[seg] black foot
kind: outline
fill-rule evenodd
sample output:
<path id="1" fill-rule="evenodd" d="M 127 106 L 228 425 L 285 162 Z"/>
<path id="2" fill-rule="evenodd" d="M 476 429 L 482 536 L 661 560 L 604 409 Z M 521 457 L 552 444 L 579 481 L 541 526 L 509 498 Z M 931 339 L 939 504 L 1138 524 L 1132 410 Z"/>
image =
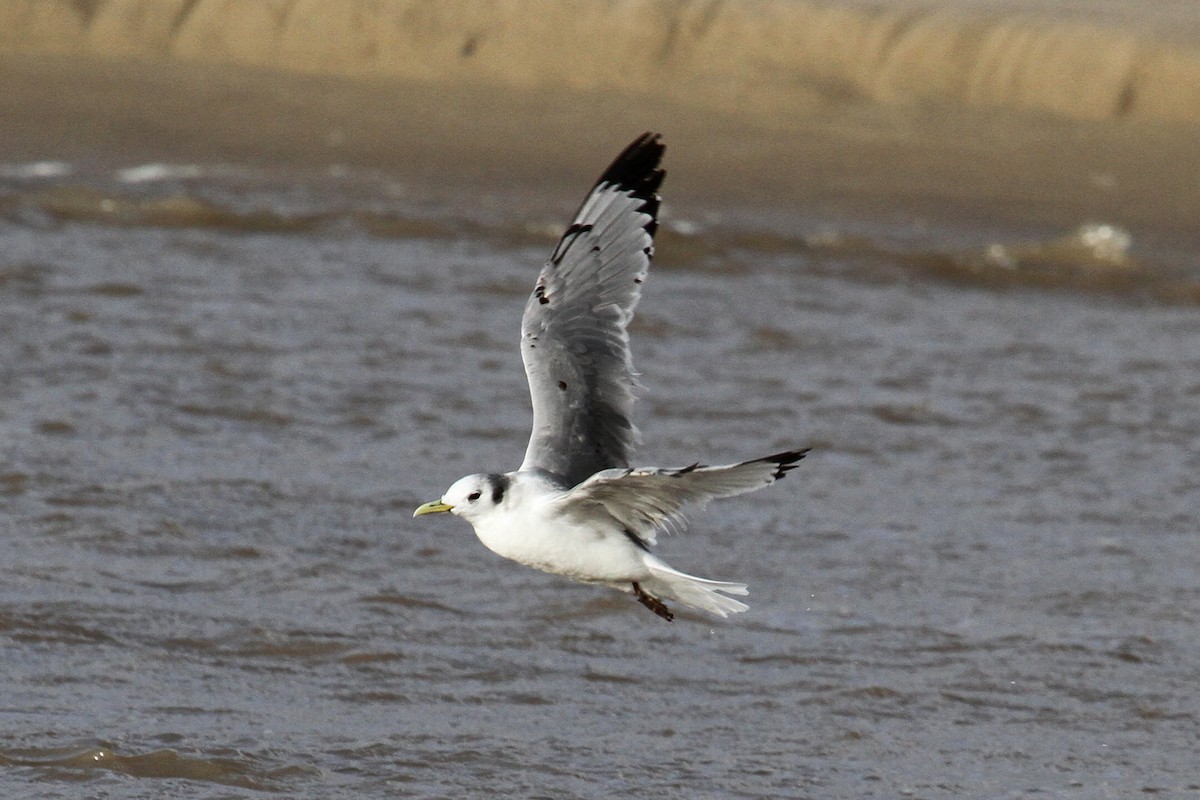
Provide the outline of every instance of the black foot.
<path id="1" fill-rule="evenodd" d="M 643 591 L 637 582 L 632 582 L 634 593 L 638 601 L 656 614 L 669 622 L 674 620 L 674 615 L 661 600 Z"/>

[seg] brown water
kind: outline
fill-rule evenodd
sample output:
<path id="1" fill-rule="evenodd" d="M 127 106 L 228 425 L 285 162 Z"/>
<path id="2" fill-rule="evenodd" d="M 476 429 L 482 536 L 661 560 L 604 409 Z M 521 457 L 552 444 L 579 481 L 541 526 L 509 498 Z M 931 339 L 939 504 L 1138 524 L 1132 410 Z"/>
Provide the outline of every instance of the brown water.
<path id="1" fill-rule="evenodd" d="M 815 450 L 789 480 L 760 494 L 715 505 L 661 548 L 680 569 L 751 584 L 750 613 L 724 622 L 684 613 L 669 626 L 624 597 L 530 571 L 490 555 L 458 520 L 411 520 L 411 509 L 469 471 L 515 467 L 527 439 L 527 396 L 515 339 L 524 298 L 569 205 L 548 216 L 539 205 L 452 213 L 419 204 L 380 175 L 275 173 L 194 165 L 119 174 L 48 162 L 6 166 L 0 210 L 0 653 L 0 793 L 7 797 L 382 797 L 947 798 L 1197 796 L 1200 563 L 1200 324 L 1195 261 L 1124 243 L 1122 228 L 1014 232 L 1001 242 L 961 224 L 921 230 L 783 216 L 764 226 L 670 214 L 633 333 L 645 464 L 741 459 L 800 444 Z"/>

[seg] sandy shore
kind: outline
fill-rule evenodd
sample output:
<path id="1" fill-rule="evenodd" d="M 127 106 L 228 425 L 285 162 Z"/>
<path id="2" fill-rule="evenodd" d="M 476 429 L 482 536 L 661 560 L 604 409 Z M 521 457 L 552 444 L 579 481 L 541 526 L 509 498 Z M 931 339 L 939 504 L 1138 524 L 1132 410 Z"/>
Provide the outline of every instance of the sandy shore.
<path id="1" fill-rule="evenodd" d="M 1097 13 L 1087 4 L 897 3 L 881 11 L 856 2 L 716 2 L 712 3 L 600 2 L 510 3 L 389 1 L 329 3 L 220 0 L 30 0 L 0 5 L 0 148 L 6 161 L 54 158 L 142 163 L 153 160 L 377 167 L 434 186 L 471 185 L 559 187 L 570 196 L 608 155 L 642 129 L 662 130 L 671 142 L 671 199 L 678 203 L 840 215 L 977 220 L 984 224 L 1069 228 L 1085 221 L 1104 221 L 1170 236 L 1193 237 L 1200 210 L 1200 23 L 1184 4 L 1164 2 L 1152 13 L 1114 2 Z"/>
<path id="2" fill-rule="evenodd" d="M 978 0 L 900 1 L 891 3 L 721 0 L 699 3 L 652 0 L 515 0 L 499 3 L 477 0 L 271 0 L 11 0 L 0 6 L 0 51 L 172 59 L 276 68 L 328 75 L 388 77 L 451 84 L 472 83 L 530 89 L 614 90 L 680 97 L 704 108 L 757 113 L 779 112 L 816 94 L 855 95 L 892 104 L 933 100 L 972 105 L 1040 109 L 1087 119 L 1129 116 L 1200 121 L 1200 20 L 1192 4 L 1178 1 L 1107 3 Z"/>

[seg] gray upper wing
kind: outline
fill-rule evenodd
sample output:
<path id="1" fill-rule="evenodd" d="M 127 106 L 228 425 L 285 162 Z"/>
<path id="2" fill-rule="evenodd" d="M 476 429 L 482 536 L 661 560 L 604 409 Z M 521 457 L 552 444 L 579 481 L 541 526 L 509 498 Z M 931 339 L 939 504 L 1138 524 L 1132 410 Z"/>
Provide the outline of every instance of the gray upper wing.
<path id="1" fill-rule="evenodd" d="M 528 379 L 533 409 L 533 430 L 521 469 L 541 469 L 574 486 L 602 469 L 626 467 L 638 434 L 631 420 L 634 382 L 626 329 L 638 301 L 651 259 L 659 200 L 657 192 L 665 174 L 659 165 L 665 148 L 657 134 L 646 133 L 627 147 L 598 180 L 540 273 L 522 320 L 522 356 Z"/>
<path id="2" fill-rule="evenodd" d="M 607 514 L 620 522 L 628 533 L 637 536 L 644 544 L 655 544 L 657 528 L 683 522 L 682 510 L 689 505 L 703 505 L 712 499 L 740 494 L 767 486 L 783 477 L 808 451 L 804 449 L 783 452 L 766 457 L 736 464 L 719 466 L 694 465 L 677 469 L 647 468 L 606 470 L 593 476 L 566 494 L 563 500 L 571 509 L 587 518 L 589 506 L 601 505 Z"/>

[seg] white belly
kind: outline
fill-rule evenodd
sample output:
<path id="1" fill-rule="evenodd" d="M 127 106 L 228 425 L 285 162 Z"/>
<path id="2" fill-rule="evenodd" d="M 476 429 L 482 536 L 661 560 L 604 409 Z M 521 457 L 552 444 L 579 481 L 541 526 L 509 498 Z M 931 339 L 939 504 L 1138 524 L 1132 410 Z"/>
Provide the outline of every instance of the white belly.
<path id="1" fill-rule="evenodd" d="M 624 583 L 646 579 L 649 574 L 641 556 L 643 552 L 615 525 L 583 526 L 561 517 L 546 518 L 536 513 L 498 515 L 475 528 L 476 535 L 486 547 L 501 556 L 537 569 L 585 582 Z"/>

